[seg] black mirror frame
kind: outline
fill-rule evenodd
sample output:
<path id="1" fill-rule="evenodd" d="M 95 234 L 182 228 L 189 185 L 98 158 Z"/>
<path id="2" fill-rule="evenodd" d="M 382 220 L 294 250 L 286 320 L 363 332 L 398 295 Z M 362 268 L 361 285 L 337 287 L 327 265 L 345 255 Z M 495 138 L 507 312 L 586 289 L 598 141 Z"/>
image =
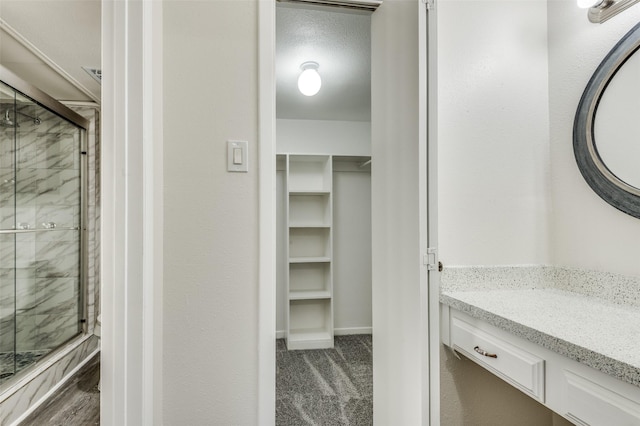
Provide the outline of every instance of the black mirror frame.
<path id="1" fill-rule="evenodd" d="M 600 64 L 589 81 L 578 105 L 573 128 L 573 145 L 574 153 L 580 172 L 592 190 L 608 203 L 619 210 L 640 219 L 640 189 L 630 185 L 617 177 L 604 163 L 598 153 L 594 138 L 594 127 L 595 117 L 600 100 L 609 83 L 623 65 L 640 47 L 640 23 L 638 23 L 617 43 Z"/>

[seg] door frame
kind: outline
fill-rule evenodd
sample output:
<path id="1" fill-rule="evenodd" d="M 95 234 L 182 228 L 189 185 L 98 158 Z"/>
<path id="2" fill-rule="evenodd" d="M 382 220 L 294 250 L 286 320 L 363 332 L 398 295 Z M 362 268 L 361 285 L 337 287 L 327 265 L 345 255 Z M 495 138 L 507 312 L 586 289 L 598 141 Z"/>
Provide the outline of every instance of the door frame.
<path id="1" fill-rule="evenodd" d="M 414 2 L 418 10 L 418 103 L 418 116 L 425 118 L 418 121 L 418 188 L 419 222 L 416 226 L 419 234 L 419 247 L 415 254 L 415 267 L 419 268 L 420 316 L 419 324 L 420 338 L 419 346 L 420 394 L 416 400 L 420 407 L 414 407 L 422 425 L 440 425 L 439 366 L 439 275 L 437 271 L 429 271 L 423 260 L 429 247 L 437 247 L 437 204 L 436 95 L 437 74 L 436 51 L 436 14 L 433 0 L 384 0 L 388 2 Z M 258 9 L 259 61 L 259 159 L 259 251 L 258 376 L 258 418 L 261 425 L 275 425 L 275 379 L 276 307 L 276 204 L 275 69 L 275 16 L 276 0 L 259 0 Z M 376 191 L 374 175 L 375 164 L 372 169 L 372 192 Z M 377 312 L 373 305 L 374 337 L 376 341 L 375 327 Z M 387 363 L 374 364 L 374 369 L 386 369 Z M 374 392 L 376 392 L 376 381 L 374 372 Z"/>
<path id="2" fill-rule="evenodd" d="M 101 336 L 101 372 L 100 417 L 102 425 L 133 425 L 148 426 L 162 424 L 163 396 L 162 347 L 163 271 L 163 46 L 163 3 L 159 1 L 118 1 L 102 0 L 102 68 L 105 76 L 102 81 L 101 134 L 101 235 L 100 266 L 102 331 Z"/>

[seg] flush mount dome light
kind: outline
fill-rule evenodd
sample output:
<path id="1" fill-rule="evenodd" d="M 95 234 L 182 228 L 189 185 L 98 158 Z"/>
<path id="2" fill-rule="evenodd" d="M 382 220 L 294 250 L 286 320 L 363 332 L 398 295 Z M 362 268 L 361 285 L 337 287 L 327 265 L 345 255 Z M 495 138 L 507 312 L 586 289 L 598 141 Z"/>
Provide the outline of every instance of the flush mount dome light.
<path id="1" fill-rule="evenodd" d="M 298 79 L 298 87 L 301 93 L 306 96 L 313 96 L 318 93 L 321 87 L 321 78 L 317 70 L 319 66 L 318 63 L 309 61 L 311 62 L 304 62 L 301 66 L 302 72 Z"/>

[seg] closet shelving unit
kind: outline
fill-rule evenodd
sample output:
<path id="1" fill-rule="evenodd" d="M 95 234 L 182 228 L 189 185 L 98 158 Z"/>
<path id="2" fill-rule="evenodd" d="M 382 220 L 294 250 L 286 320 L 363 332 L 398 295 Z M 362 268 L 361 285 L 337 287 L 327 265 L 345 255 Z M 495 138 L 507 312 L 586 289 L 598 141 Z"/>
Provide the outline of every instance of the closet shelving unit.
<path id="1" fill-rule="evenodd" d="M 332 159 L 330 155 L 300 155 L 286 154 L 286 205 L 287 223 L 286 232 L 288 268 L 286 276 L 287 307 L 286 312 L 286 341 L 288 349 L 311 349 L 332 348 L 334 343 L 333 332 L 332 227 Z"/>

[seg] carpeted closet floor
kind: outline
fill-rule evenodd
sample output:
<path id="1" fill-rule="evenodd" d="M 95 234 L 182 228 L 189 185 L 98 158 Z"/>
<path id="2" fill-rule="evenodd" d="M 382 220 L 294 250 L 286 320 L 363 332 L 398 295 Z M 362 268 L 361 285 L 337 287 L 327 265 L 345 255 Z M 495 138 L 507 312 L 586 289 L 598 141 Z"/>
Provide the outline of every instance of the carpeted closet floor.
<path id="1" fill-rule="evenodd" d="M 276 425 L 281 426 L 295 425 L 340 426 L 361 426 L 372 425 L 373 406 L 372 401 L 372 335 L 352 335 L 350 336 L 336 336 L 334 349 L 288 351 L 283 339 L 278 339 L 276 347 Z"/>

